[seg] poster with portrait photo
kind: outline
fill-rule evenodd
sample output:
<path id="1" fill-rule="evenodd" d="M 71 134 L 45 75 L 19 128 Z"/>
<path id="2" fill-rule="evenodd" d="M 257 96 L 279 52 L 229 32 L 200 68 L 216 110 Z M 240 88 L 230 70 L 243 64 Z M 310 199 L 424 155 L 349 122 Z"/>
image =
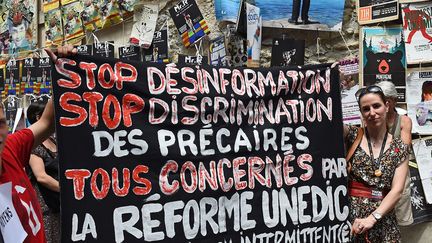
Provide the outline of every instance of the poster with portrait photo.
<path id="1" fill-rule="evenodd" d="M 76 1 L 63 6 L 62 7 L 62 18 L 63 22 L 64 40 L 67 41 L 82 37 L 84 34 L 83 25 L 80 14 L 82 12 L 83 8 L 80 2 Z"/>
<path id="2" fill-rule="evenodd" d="M 128 45 L 126 46 L 122 46 L 118 48 L 119 54 L 119 59 L 126 60 L 142 61 L 141 60 L 141 49 L 139 46 L 133 45 Z"/>
<path id="3" fill-rule="evenodd" d="M 388 81 L 394 83 L 398 91 L 398 102 L 405 102 L 404 98 L 406 64 L 405 45 L 403 38 L 403 30 L 401 26 L 397 26 L 393 27 L 362 27 L 360 33 L 360 86 L 368 86 L 383 81 Z"/>
<path id="4" fill-rule="evenodd" d="M 147 49 L 151 45 L 156 26 L 156 23 L 158 18 L 159 6 L 155 4 L 142 4 L 135 6 L 134 18 L 135 22 L 132 27 L 130 39 L 130 43 L 142 46 L 142 47 Z"/>
<path id="5" fill-rule="evenodd" d="M 229 66 L 234 67 L 246 67 L 247 63 L 247 40 L 236 33 L 236 26 L 233 24 L 228 24 L 227 27 L 226 41 L 227 49 L 227 56 L 226 56 Z"/>
<path id="6" fill-rule="evenodd" d="M 63 32 L 62 17 L 60 8 L 54 8 L 44 13 L 45 23 L 44 21 L 45 29 L 45 45 L 48 46 L 59 45 L 62 43 L 63 39 Z"/>
<path id="7" fill-rule="evenodd" d="M 401 4 L 405 46 L 406 52 L 407 64 L 415 64 L 432 62 L 432 16 L 429 15 L 432 13 L 432 1 L 426 2 Z"/>
<path id="8" fill-rule="evenodd" d="M 93 55 L 96 56 L 101 57 L 105 57 L 114 58 L 114 41 L 106 41 L 104 42 L 98 42 L 93 44 Z"/>
<path id="9" fill-rule="evenodd" d="M 148 49 L 142 49 L 143 59 L 143 61 L 153 62 L 164 63 L 169 63 L 168 52 L 168 29 L 165 25 L 160 31 L 156 31 L 154 34 L 153 41 L 151 45 Z"/>
<path id="10" fill-rule="evenodd" d="M 7 62 L 6 67 L 5 90 L 7 90 L 7 94 L 10 95 L 19 95 L 20 88 L 19 65 L 19 61 L 18 61 L 14 59 L 11 59 Z"/>
<path id="11" fill-rule="evenodd" d="M 252 4 L 246 3 L 247 27 L 247 67 L 260 67 L 261 40 L 262 42 L 262 19 L 260 15 L 260 9 Z"/>
<path id="12" fill-rule="evenodd" d="M 305 41 L 303 40 L 288 39 L 280 38 L 274 38 L 273 40 L 271 56 L 271 66 L 281 66 L 300 65 L 304 65 Z"/>
<path id="13" fill-rule="evenodd" d="M 102 28 L 106 28 L 122 22 L 123 20 L 122 16 L 121 15 L 117 0 L 98 0 L 98 4 L 99 8 L 98 7 L 99 12 L 99 16 L 101 17 L 102 24 Z"/>
<path id="14" fill-rule="evenodd" d="M 170 14 L 181 37 L 183 45 L 186 47 L 193 45 L 203 37 L 211 32 L 209 28 L 208 28 L 206 20 L 204 19 L 198 6 L 194 0 L 190 0 L 186 1 L 180 1 L 169 10 Z"/>
<path id="15" fill-rule="evenodd" d="M 263 27 L 280 28 L 298 29 L 316 31 L 339 31 L 342 27 L 345 0 L 308 0 L 304 1 L 300 0 L 256 0 L 252 1 L 244 1 L 247 2 L 252 3 L 261 9 L 262 23 Z M 241 28 L 241 23 L 238 22 L 239 12 L 241 0 L 214 0 L 216 20 L 221 21 L 226 21 L 234 23 L 239 23 Z M 240 18 L 246 20 L 243 16 Z M 294 21 L 288 22 L 289 19 Z M 307 5 L 309 2 L 309 8 Z"/>
<path id="16" fill-rule="evenodd" d="M 349 59 L 344 59 L 339 61 L 339 68 L 341 76 L 340 79 L 340 83 L 341 97 L 342 107 L 343 123 L 351 125 L 361 125 L 361 115 L 358 104 L 356 99 L 355 94 L 360 88 L 359 81 L 359 58 L 351 58 Z"/>
<path id="17" fill-rule="evenodd" d="M 220 36 L 210 41 L 209 50 L 209 61 L 210 65 L 217 66 L 227 66 L 226 53 L 225 41 L 225 37 L 224 36 Z"/>
<path id="18" fill-rule="evenodd" d="M 38 68 L 38 64 L 39 62 L 38 58 L 25 58 L 23 62 L 22 70 L 21 85 L 21 91 L 25 94 L 34 94 L 35 88 L 37 83 L 37 79 L 36 70 Z"/>
<path id="19" fill-rule="evenodd" d="M 8 53 L 10 40 L 9 39 L 10 37 L 6 20 L 8 19 L 6 18 L 0 18 L 0 55 Z M 1 4 L 0 2 L 0 16 L 7 16 L 7 9 L 5 4 L 4 3 L 6 2 L 2 2 Z"/>
<path id="20" fill-rule="evenodd" d="M 179 54 L 178 59 L 178 63 L 184 65 L 208 65 L 208 57 L 206 56 L 194 56 Z"/>
<path id="21" fill-rule="evenodd" d="M 375 23 L 379 23 L 381 22 L 395 20 L 399 18 L 399 5 L 398 0 L 381 0 L 379 1 L 363 0 L 356 1 L 356 6 L 358 15 L 358 23 L 361 25 Z"/>
<path id="22" fill-rule="evenodd" d="M 9 41 L 8 54 L 11 55 L 23 56 L 25 54 L 19 54 L 19 52 L 23 52 L 31 50 L 36 48 L 37 44 L 38 29 L 38 25 L 37 0 L 6 0 L 4 5 L 7 10 L 7 15 L 2 16 L 2 18 L 6 18 L 5 23 L 8 29 L 9 35 Z"/>
<path id="23" fill-rule="evenodd" d="M 36 70 L 36 78 L 37 82 L 35 90 L 35 94 L 38 95 L 42 95 L 44 94 L 51 95 L 52 78 L 51 77 L 51 64 L 52 66 L 51 59 L 48 57 L 42 57 L 44 58 L 35 59 L 39 61 L 38 63 L 38 67 Z"/>
<path id="24" fill-rule="evenodd" d="M 419 69 L 415 68 L 407 69 L 406 88 L 406 100 L 407 104 L 408 114 L 412 121 L 412 132 L 417 133 L 421 135 L 432 135 L 432 67 Z"/>
<path id="25" fill-rule="evenodd" d="M 99 9 L 98 2 L 93 0 L 81 0 L 83 9 L 80 15 L 83 22 L 84 27 L 86 31 L 93 31 L 102 28 L 102 22 L 101 17 L 99 14 Z"/>

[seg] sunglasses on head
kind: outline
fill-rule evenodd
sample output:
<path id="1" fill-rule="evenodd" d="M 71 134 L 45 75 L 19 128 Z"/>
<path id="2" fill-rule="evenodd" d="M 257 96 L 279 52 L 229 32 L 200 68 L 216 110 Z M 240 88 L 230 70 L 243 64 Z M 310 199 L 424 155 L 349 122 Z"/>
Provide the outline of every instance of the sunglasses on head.
<path id="1" fill-rule="evenodd" d="M 371 93 L 383 93 L 382 89 L 378 86 L 374 85 L 370 85 L 372 86 L 365 87 L 358 90 L 355 94 L 355 96 L 358 103 L 360 99 L 360 98 L 366 94 Z"/>

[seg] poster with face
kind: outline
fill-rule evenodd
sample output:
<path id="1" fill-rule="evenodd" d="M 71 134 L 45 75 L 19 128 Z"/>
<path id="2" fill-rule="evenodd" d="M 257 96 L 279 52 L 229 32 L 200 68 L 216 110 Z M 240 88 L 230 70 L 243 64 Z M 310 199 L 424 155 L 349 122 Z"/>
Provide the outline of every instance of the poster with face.
<path id="1" fill-rule="evenodd" d="M 361 125 L 361 116 L 358 104 L 356 99 L 355 94 L 360 88 L 359 81 L 359 62 L 358 58 L 353 58 L 349 59 L 339 60 L 339 68 L 341 76 L 340 79 L 340 87 L 341 93 L 342 109 L 343 121 L 345 124 L 356 125 Z"/>
<path id="2" fill-rule="evenodd" d="M 46 46 L 59 45 L 60 45 L 63 39 L 63 31 L 61 11 L 58 7 L 48 11 L 44 14 L 45 16 L 45 40 Z"/>
<path id="3" fill-rule="evenodd" d="M 120 11 L 118 4 L 118 1 L 112 0 L 98 0 L 99 16 L 101 16 L 102 26 L 102 28 L 106 28 L 113 25 L 120 23 L 123 20 L 121 16 Z"/>
<path id="4" fill-rule="evenodd" d="M 226 54 L 225 41 L 225 36 L 221 36 L 211 41 L 209 48 L 209 51 L 210 65 L 217 66 L 227 66 Z"/>
<path id="5" fill-rule="evenodd" d="M 19 95 L 20 88 L 19 67 L 19 61 L 18 61 L 14 59 L 11 59 L 7 62 L 6 67 L 6 73 L 5 86 L 5 90 L 7 90 L 7 94 L 10 95 Z"/>
<path id="6" fill-rule="evenodd" d="M 37 83 L 37 79 L 36 70 L 39 63 L 39 62 L 38 58 L 25 58 L 24 61 L 22 69 L 21 86 L 21 93 L 28 94 L 32 94 L 35 92 L 35 88 Z"/>
<path id="7" fill-rule="evenodd" d="M 303 40 L 286 39 L 280 38 L 274 38 L 273 40 L 271 60 L 271 66 L 282 66 L 299 65 L 303 65 L 304 63 L 305 41 Z"/>
<path id="8" fill-rule="evenodd" d="M 177 28 L 182 39 L 183 44 L 187 47 L 194 44 L 206 35 L 210 33 L 210 31 L 205 20 L 202 15 L 201 12 L 196 3 L 195 0 L 181 0 L 169 10 L 171 16 Z"/>
<path id="9" fill-rule="evenodd" d="M 424 68 L 420 69 L 407 69 L 406 90 L 406 99 L 408 111 L 408 115 L 412 121 L 412 132 L 417 133 L 423 135 L 432 135 L 432 68 Z"/>
<path id="10" fill-rule="evenodd" d="M 5 23 L 7 27 L 9 34 L 9 40 L 8 53 L 11 54 L 18 55 L 18 53 L 34 49 L 37 44 L 37 0 L 8 0 L 4 3 L 7 10 L 7 15 L 1 17 L 6 17 Z"/>
<path id="11" fill-rule="evenodd" d="M 342 26 L 345 0 L 308 0 L 304 1 L 296 0 L 256 0 L 252 1 L 245 1 L 250 3 L 252 2 L 261 9 L 261 15 L 263 19 L 263 27 L 284 28 L 319 31 L 339 31 Z M 237 22 L 237 18 L 239 11 L 241 0 L 214 0 L 216 19 L 219 21 L 224 21 Z"/>
<path id="12" fill-rule="evenodd" d="M 431 17 L 432 9 L 432 2 L 429 1 L 427 2 L 404 4 L 401 4 L 405 45 L 406 51 L 407 64 L 416 64 L 423 63 L 432 62 L 432 15 Z"/>
<path id="13" fill-rule="evenodd" d="M 96 0 L 81 0 L 83 8 L 82 12 L 80 13 L 82 21 L 86 31 L 93 31 L 102 28 L 102 23 L 101 18 L 98 11 L 99 10 L 98 1 Z"/>
<path id="14" fill-rule="evenodd" d="M 400 27 L 381 28 L 383 27 L 361 27 L 360 58 L 360 84 L 366 86 L 377 83 L 381 81 L 389 81 L 394 83 L 398 91 L 398 102 L 405 102 L 404 96 L 405 80 L 405 70 L 406 64 L 405 45 L 403 39 L 403 29 Z"/>
<path id="15" fill-rule="evenodd" d="M 78 38 L 84 36 L 84 32 L 80 15 L 83 9 L 81 3 L 78 1 L 76 1 L 63 6 L 62 7 L 62 17 L 63 21 L 64 37 L 65 41 L 67 41 Z"/>
<path id="16" fill-rule="evenodd" d="M 159 6 L 154 4 L 141 4 L 135 7 L 134 18 L 136 22 L 133 25 L 130 40 L 131 43 L 142 46 L 142 47 L 147 49 L 151 45 L 156 26 L 157 18 L 158 18 Z"/>
<path id="17" fill-rule="evenodd" d="M 0 55 L 2 54 L 6 54 L 8 53 L 10 40 L 9 39 L 9 33 L 7 24 L 6 19 L 2 18 L 0 18 Z M 7 16 L 8 14 L 6 6 L 3 1 L 0 5 L 0 16 Z"/>
<path id="18" fill-rule="evenodd" d="M 260 15 L 260 8 L 257 7 L 246 2 L 247 30 L 247 67 L 259 67 L 260 65 L 261 39 L 262 41 L 262 19 Z"/>
<path id="19" fill-rule="evenodd" d="M 153 41 L 149 49 L 143 49 L 143 61 L 156 62 L 163 63 L 167 63 L 169 62 L 168 53 L 168 31 L 167 27 L 163 27 L 160 31 L 155 31 Z"/>
<path id="20" fill-rule="evenodd" d="M 118 0 L 118 5 L 122 15 L 124 19 L 125 19 L 133 15 L 134 9 L 134 7 L 141 1 L 139 0 Z"/>

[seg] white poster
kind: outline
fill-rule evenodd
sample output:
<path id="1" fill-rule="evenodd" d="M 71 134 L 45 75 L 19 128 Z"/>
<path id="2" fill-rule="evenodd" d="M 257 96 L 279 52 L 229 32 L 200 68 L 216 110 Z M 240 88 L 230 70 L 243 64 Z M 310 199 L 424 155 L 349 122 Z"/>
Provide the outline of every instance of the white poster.
<path id="1" fill-rule="evenodd" d="M 432 204 L 432 146 L 432 136 L 424 138 L 413 140 L 413 148 L 415 155 L 418 167 L 423 188 L 425 194 L 425 198 L 428 204 Z"/>
<path id="2" fill-rule="evenodd" d="M 341 99 L 342 103 L 343 122 L 346 124 L 357 125 L 361 124 L 361 116 L 358 104 L 355 95 L 359 88 L 359 61 L 357 57 L 352 59 L 347 59 L 339 61 L 339 67 L 341 75 L 340 80 Z"/>
<path id="3" fill-rule="evenodd" d="M 247 66 L 250 67 L 260 67 L 260 58 L 262 34 L 262 21 L 260 13 L 260 8 L 257 7 L 246 2 L 247 29 L 247 53 L 248 57 Z"/>
<path id="4" fill-rule="evenodd" d="M 12 201 L 12 183 L 8 182 L 0 185 L 0 229 L 3 239 L 5 243 L 21 243 L 26 239 L 27 235 L 21 223 Z"/>
<path id="5" fill-rule="evenodd" d="M 408 115 L 412 120 L 413 125 L 412 132 L 424 135 L 432 135 L 432 68 L 422 69 L 407 69 L 406 90 L 406 99 L 408 111 Z"/>
<path id="6" fill-rule="evenodd" d="M 139 45 L 145 48 L 149 48 L 152 42 L 158 16 L 159 6 L 154 4 L 142 4 L 135 6 L 134 19 L 136 21 L 133 26 L 130 38 L 131 43 Z"/>
<path id="7" fill-rule="evenodd" d="M 426 2 L 412 3 L 406 4 L 401 4 L 403 23 L 404 38 L 406 51 L 406 59 L 408 64 L 417 64 L 421 63 L 432 62 L 432 20 L 430 14 L 432 11 L 432 1 Z"/>

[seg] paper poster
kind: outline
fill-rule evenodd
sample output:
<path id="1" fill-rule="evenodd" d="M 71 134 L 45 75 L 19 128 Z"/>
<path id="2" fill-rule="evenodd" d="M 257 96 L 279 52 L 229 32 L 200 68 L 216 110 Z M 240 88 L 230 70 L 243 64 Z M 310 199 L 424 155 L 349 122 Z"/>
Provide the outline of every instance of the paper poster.
<path id="1" fill-rule="evenodd" d="M 51 61 L 49 57 L 45 57 L 43 58 L 35 59 L 39 61 L 38 66 L 36 74 L 37 84 L 36 83 L 35 94 L 37 95 L 41 95 L 46 94 L 50 95 L 51 93 L 52 80 L 51 77 Z"/>
<path id="2" fill-rule="evenodd" d="M 381 0 L 379 1 L 363 0 L 356 1 L 358 17 L 358 21 L 360 25 L 367 24 L 375 23 L 379 23 L 385 21 L 389 21 L 398 19 L 399 15 L 399 7 L 398 0 Z"/>
<path id="3" fill-rule="evenodd" d="M 156 26 L 156 24 L 158 17 L 159 6 L 154 4 L 140 4 L 135 7 L 134 19 L 137 21 L 133 25 L 130 40 L 131 43 L 142 46 L 142 47 L 147 49 L 151 45 Z"/>
<path id="4" fill-rule="evenodd" d="M 3 236 L 3 243 L 23 243 L 27 235 L 21 223 L 18 215 L 13 204 L 12 197 L 12 182 L 8 182 L 0 185 L 0 218 L 2 219 L 0 225 L 0 229 L 1 233 L 0 237 Z"/>
<path id="5" fill-rule="evenodd" d="M 102 26 L 102 28 L 106 28 L 122 22 L 123 18 L 121 17 L 120 10 L 118 5 L 118 1 L 114 0 L 98 0 L 99 16 L 101 16 Z"/>
<path id="6" fill-rule="evenodd" d="M 0 18 L 0 55 L 8 53 L 10 41 L 9 38 L 10 38 L 8 28 L 7 22 L 7 18 Z M 0 5 L 0 15 L 2 16 L 6 16 L 8 15 L 8 11 L 6 7 L 5 2 L 2 2 Z"/>
<path id="7" fill-rule="evenodd" d="M 23 63 L 22 74 L 21 89 L 21 93 L 26 94 L 34 94 L 35 88 L 37 81 L 36 70 L 38 67 L 39 60 L 36 58 L 26 58 Z"/>
<path id="8" fill-rule="evenodd" d="M 383 81 L 389 81 L 394 83 L 398 91 L 398 102 L 405 102 L 404 98 L 406 57 L 403 36 L 403 29 L 400 27 L 388 27 L 384 28 L 380 27 L 361 27 L 360 58 L 360 82 L 361 86 L 366 86 Z"/>
<path id="9" fill-rule="evenodd" d="M 48 11 L 44 13 L 45 17 L 45 45 L 49 47 L 49 46 L 56 45 L 61 45 L 61 44 L 63 40 L 63 34 L 62 17 L 60 8 L 55 8 L 53 9 Z"/>
<path id="10" fill-rule="evenodd" d="M 351 59 L 346 59 L 339 61 L 339 69 L 341 74 L 340 81 L 341 98 L 342 104 L 342 109 L 343 121 L 345 124 L 356 125 L 361 125 L 361 115 L 358 104 L 356 99 L 355 94 L 358 90 L 360 86 L 359 83 L 359 62 L 358 58 L 353 58 Z"/>
<path id="11" fill-rule="evenodd" d="M 75 39 L 84 36 L 84 32 L 80 15 L 83 9 L 81 4 L 78 0 L 74 2 L 70 3 L 67 5 L 62 6 L 62 16 L 63 22 L 64 36 L 64 40 L 67 41 Z"/>
<path id="12" fill-rule="evenodd" d="M 217 66 L 227 66 L 226 53 L 225 43 L 225 39 L 224 35 L 210 41 L 209 50 L 209 56 L 210 60 L 209 61 L 210 65 Z"/>
<path id="13" fill-rule="evenodd" d="M 38 29 L 37 22 L 37 0 L 6 0 L 4 5 L 7 10 L 7 15 L 1 16 L 3 18 L 4 24 L 6 24 L 9 34 L 9 38 L 8 53 L 16 55 L 20 52 L 31 50 L 36 48 L 37 42 Z"/>
<path id="14" fill-rule="evenodd" d="M 82 3 L 83 10 L 80 14 L 83 22 L 84 27 L 86 31 L 93 31 L 102 28 L 102 23 L 101 18 L 99 14 L 99 8 L 98 1 L 96 0 L 80 0 Z"/>
<path id="15" fill-rule="evenodd" d="M 401 4 L 404 34 L 407 63 L 410 64 L 415 64 L 432 62 L 432 15 L 432 2 L 428 1 L 428 2 L 404 4 Z"/>
<path id="16" fill-rule="evenodd" d="M 260 9 L 257 7 L 246 2 L 247 28 L 247 67 L 259 67 L 260 65 L 261 39 L 262 41 L 262 25 L 260 13 Z"/>
<path id="17" fill-rule="evenodd" d="M 76 47 L 77 49 L 77 54 L 82 55 L 90 56 L 93 55 L 93 45 L 80 45 Z"/>
<path id="18" fill-rule="evenodd" d="M 246 2 L 252 3 L 261 9 L 261 15 L 263 19 L 263 27 L 282 28 L 298 29 L 316 31 L 339 31 L 342 26 L 345 0 L 317 0 L 307 1 L 276 0 L 255 0 Z M 215 0 L 215 9 L 216 19 L 219 21 L 227 21 L 235 23 L 237 21 L 241 0 Z M 298 22 L 293 21 L 288 22 L 289 18 Z M 305 22 L 302 20 L 308 20 Z M 300 4 L 295 4 L 297 2 Z"/>
<path id="19" fill-rule="evenodd" d="M 5 88 L 5 65 L 0 65 L 0 90 L 2 94 Z"/>
<path id="20" fill-rule="evenodd" d="M 128 18 L 134 14 L 134 8 L 139 4 L 140 0 L 117 0 L 120 12 L 121 12 L 122 16 L 124 19 Z"/>
<path id="21" fill-rule="evenodd" d="M 6 121 L 8 125 L 8 133 L 12 133 L 14 126 L 16 118 L 19 105 L 19 100 L 17 96 L 16 95 L 12 95 L 10 94 L 7 99 L 6 106 L 5 105 L 6 115 Z"/>
<path id="22" fill-rule="evenodd" d="M 57 8 L 57 10 L 60 6 L 60 0 L 43 0 L 42 3 L 42 9 L 44 13 L 45 13 L 52 10 Z M 65 4 L 64 2 L 63 4 Z"/>
<path id="23" fill-rule="evenodd" d="M 271 66 L 281 66 L 300 65 L 304 65 L 305 42 L 304 40 L 285 39 L 281 38 L 274 38 L 273 41 L 271 59 Z"/>
<path id="24" fill-rule="evenodd" d="M 19 95 L 20 88 L 19 67 L 19 61 L 18 61 L 14 59 L 10 59 L 7 63 L 6 66 L 6 72 L 5 87 L 5 91 L 6 89 L 8 95 Z"/>
<path id="25" fill-rule="evenodd" d="M 128 46 L 123 46 L 118 48 L 119 52 L 119 59 L 124 60 L 128 60 L 141 61 L 141 49 L 139 46 L 131 45 L 126 45 Z"/>
<path id="26" fill-rule="evenodd" d="M 246 39 L 237 34 L 235 30 L 236 26 L 232 24 L 228 25 L 227 26 L 226 42 L 227 46 L 227 59 L 230 67 L 246 67 L 247 63 L 247 43 Z"/>
<path id="27" fill-rule="evenodd" d="M 96 56 L 103 57 L 107 57 L 114 58 L 114 44 L 113 46 L 114 41 L 110 41 L 106 42 L 102 42 L 94 43 L 93 46 L 93 55 Z"/>
<path id="28" fill-rule="evenodd" d="M 195 0 L 189 0 L 185 1 L 180 1 L 169 10 L 171 16 L 177 28 L 182 39 L 183 44 L 187 47 L 194 44 L 206 35 L 210 33 L 207 23 L 203 17 L 200 10 L 196 4 Z"/>
<path id="29" fill-rule="evenodd" d="M 407 69 L 406 90 L 406 99 L 408 111 L 408 115 L 412 121 L 412 132 L 417 133 L 423 135 L 432 135 L 432 68 L 424 68 L 420 69 Z"/>
<path id="30" fill-rule="evenodd" d="M 414 221 L 413 224 L 416 224 L 424 222 L 431 221 L 432 219 L 432 204 L 427 204 L 425 197 L 425 193 L 422 184 L 422 178 L 421 180 L 418 164 L 414 161 L 409 161 L 410 177 L 411 199 L 412 213 Z"/>
<path id="31" fill-rule="evenodd" d="M 143 57 L 143 61 L 154 62 L 164 63 L 168 63 L 169 62 L 168 53 L 168 30 L 166 26 L 159 31 L 156 31 L 154 34 L 153 41 L 151 45 L 148 49 L 142 49 Z"/>
<path id="32" fill-rule="evenodd" d="M 208 65 L 208 57 L 199 55 L 200 56 L 194 56 L 179 54 L 178 59 L 178 63 L 184 65 Z"/>
<path id="33" fill-rule="evenodd" d="M 426 202 L 429 204 L 432 204 L 432 162 L 431 164 L 432 158 L 432 137 L 427 137 L 413 140 L 413 151 L 414 151 L 421 179 L 422 185 L 424 190 Z"/>

